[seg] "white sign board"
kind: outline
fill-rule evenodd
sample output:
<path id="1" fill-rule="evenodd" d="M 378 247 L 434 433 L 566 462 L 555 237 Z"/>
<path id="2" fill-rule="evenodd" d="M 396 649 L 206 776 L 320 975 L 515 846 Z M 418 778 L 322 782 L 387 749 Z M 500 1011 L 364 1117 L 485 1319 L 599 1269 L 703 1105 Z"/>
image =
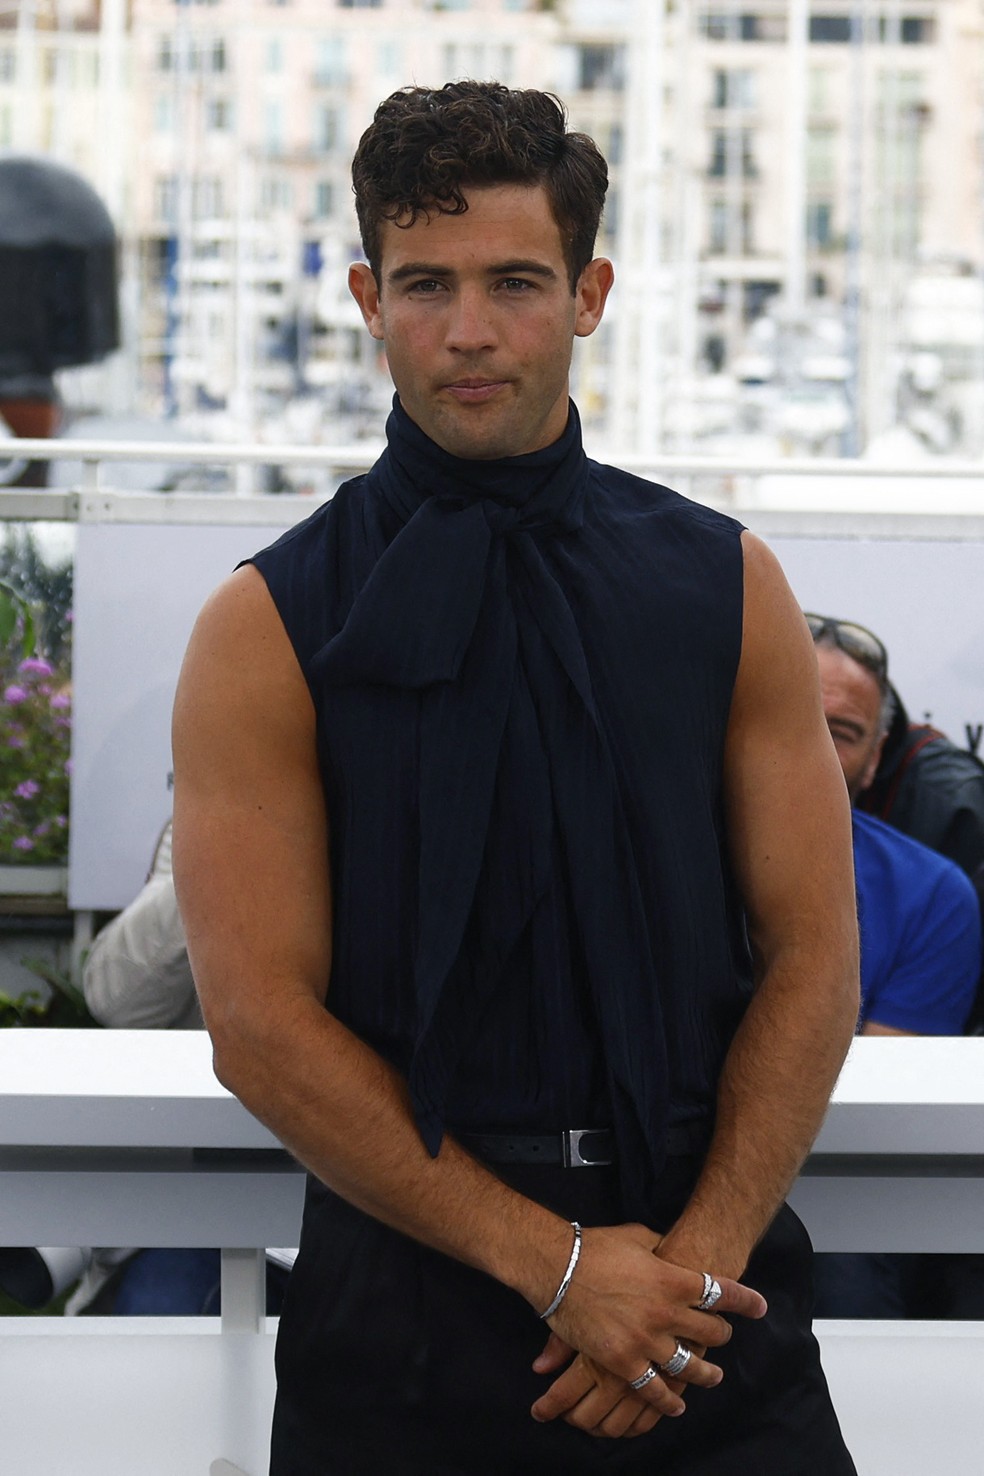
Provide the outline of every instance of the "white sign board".
<path id="1" fill-rule="evenodd" d="M 197 614 L 209 594 L 242 560 L 274 541 L 284 529 L 243 525 L 222 526 L 96 523 L 79 526 L 75 568 L 73 660 L 73 720 L 69 900 L 74 909 L 120 909 L 133 899 L 146 877 L 157 837 L 171 812 L 170 714 L 182 658 Z"/>
<path id="2" fill-rule="evenodd" d="M 69 900 L 75 908 L 118 909 L 131 900 L 143 883 L 157 836 L 171 809 L 170 711 L 182 657 L 195 617 L 208 594 L 242 559 L 273 541 L 282 529 L 269 527 L 101 523 L 80 525 L 76 558 L 72 807 Z M 957 742 L 974 747 L 984 722 L 984 542 L 783 537 L 770 540 L 781 560 L 803 608 L 856 620 L 876 630 L 889 647 L 891 675 L 915 720 L 927 714 Z"/>
<path id="3" fill-rule="evenodd" d="M 769 538 L 803 609 L 859 622 L 879 635 L 888 649 L 890 676 L 913 721 L 929 721 L 947 733 L 956 744 L 984 752 L 981 739 L 984 720 L 984 543 L 977 541 Z"/>

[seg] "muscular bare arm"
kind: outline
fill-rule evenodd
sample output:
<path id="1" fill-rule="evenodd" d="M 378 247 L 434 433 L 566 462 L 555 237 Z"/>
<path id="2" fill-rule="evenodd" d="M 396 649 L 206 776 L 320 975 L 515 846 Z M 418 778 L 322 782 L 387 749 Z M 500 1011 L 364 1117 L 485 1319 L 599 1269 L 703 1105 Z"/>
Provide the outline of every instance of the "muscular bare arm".
<path id="1" fill-rule="evenodd" d="M 174 868 L 189 950 L 219 1077 L 320 1179 L 367 1212 L 437 1249 L 483 1270 L 523 1295 L 537 1312 L 551 1301 L 571 1250 L 569 1224 L 508 1188 L 449 1139 L 431 1160 L 413 1124 L 404 1083 L 390 1067 L 324 1009 L 332 952 L 326 817 L 315 752 L 315 718 L 306 684 L 261 576 L 249 567 L 239 571 L 211 598 L 196 626 L 182 672 L 174 716 L 175 807 Z M 716 1345 L 731 1335 L 724 1319 L 690 1311 L 703 1286 L 697 1273 L 663 1265 L 649 1253 L 657 1238 L 638 1226 L 589 1230 L 574 1285 L 553 1323 L 572 1345 L 593 1351 L 612 1372 L 634 1378 L 657 1351 L 668 1357 L 678 1334 Z M 728 1283 L 720 1311 L 758 1312 L 762 1299 Z M 647 1396 L 656 1406 L 673 1407 L 679 1402 L 657 1380 Z M 695 1360 L 694 1381 L 716 1378 L 714 1369 Z"/>
<path id="2" fill-rule="evenodd" d="M 728 1055 L 719 1088 L 716 1131 L 702 1175 L 683 1214 L 661 1245 L 661 1254 L 689 1265 L 707 1264 L 736 1277 L 788 1191 L 816 1135 L 855 1028 L 859 1006 L 858 952 L 850 814 L 844 781 L 821 710 L 812 641 L 775 558 L 759 540 L 746 533 L 743 649 L 727 737 L 725 768 L 728 825 L 732 857 L 745 902 L 757 980 L 754 996 Z"/>
<path id="3" fill-rule="evenodd" d="M 661 1242 L 657 1255 L 679 1264 L 737 1278 L 787 1192 L 817 1132 L 854 1030 L 859 1004 L 857 938 L 850 815 L 844 779 L 821 711 L 813 643 L 776 561 L 764 545 L 746 533 L 744 620 L 742 654 L 729 724 L 725 760 L 728 826 L 733 862 L 746 905 L 757 979 L 756 993 L 732 1045 L 719 1086 L 716 1132 L 700 1180 L 680 1219 Z M 581 1422 L 586 1409 L 596 1434 L 637 1434 L 651 1427 L 655 1417 L 623 1385 L 601 1373 L 582 1355 L 534 1406 L 541 1416 Z M 542 1357 L 543 1370 L 557 1370 L 566 1351 L 554 1341 Z"/>

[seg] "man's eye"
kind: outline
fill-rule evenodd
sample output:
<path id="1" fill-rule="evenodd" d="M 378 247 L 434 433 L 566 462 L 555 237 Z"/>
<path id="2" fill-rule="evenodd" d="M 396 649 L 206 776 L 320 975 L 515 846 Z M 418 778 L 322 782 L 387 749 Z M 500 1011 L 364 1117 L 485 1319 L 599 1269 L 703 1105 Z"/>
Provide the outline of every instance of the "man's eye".
<path id="1" fill-rule="evenodd" d="M 427 295 L 439 291 L 443 285 L 435 279 L 422 279 L 410 284 L 410 290 L 416 293 Z"/>
<path id="2" fill-rule="evenodd" d="M 503 279 L 502 285 L 509 290 L 516 290 L 520 291 L 531 288 L 533 284 L 526 279 L 516 278 Z"/>

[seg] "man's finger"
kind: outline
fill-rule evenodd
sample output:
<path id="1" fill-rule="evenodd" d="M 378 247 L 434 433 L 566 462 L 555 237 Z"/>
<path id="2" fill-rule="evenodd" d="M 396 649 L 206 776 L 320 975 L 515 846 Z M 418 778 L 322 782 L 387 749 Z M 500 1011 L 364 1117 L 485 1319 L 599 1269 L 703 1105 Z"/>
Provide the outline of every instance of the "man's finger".
<path id="1" fill-rule="evenodd" d="M 547 1339 L 545 1346 L 532 1365 L 535 1372 L 542 1374 L 548 1374 L 556 1371 L 564 1366 L 574 1355 L 575 1350 L 570 1347 L 559 1335 L 551 1331 Z"/>

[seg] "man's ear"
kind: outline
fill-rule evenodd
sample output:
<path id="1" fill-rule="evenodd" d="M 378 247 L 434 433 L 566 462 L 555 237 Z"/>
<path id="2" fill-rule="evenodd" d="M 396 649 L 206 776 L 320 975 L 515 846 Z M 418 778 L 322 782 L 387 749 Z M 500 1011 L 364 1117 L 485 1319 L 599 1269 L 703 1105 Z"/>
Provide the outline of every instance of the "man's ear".
<path id="1" fill-rule="evenodd" d="M 614 270 L 611 262 L 604 258 L 594 258 L 582 271 L 575 293 L 576 303 L 575 335 L 585 337 L 593 333 L 602 319 L 606 301 L 614 281 Z"/>
<path id="2" fill-rule="evenodd" d="M 377 281 L 370 267 L 364 263 L 354 263 L 349 267 L 348 282 L 349 290 L 357 303 L 370 333 L 376 340 L 383 340 L 384 336 Z"/>

